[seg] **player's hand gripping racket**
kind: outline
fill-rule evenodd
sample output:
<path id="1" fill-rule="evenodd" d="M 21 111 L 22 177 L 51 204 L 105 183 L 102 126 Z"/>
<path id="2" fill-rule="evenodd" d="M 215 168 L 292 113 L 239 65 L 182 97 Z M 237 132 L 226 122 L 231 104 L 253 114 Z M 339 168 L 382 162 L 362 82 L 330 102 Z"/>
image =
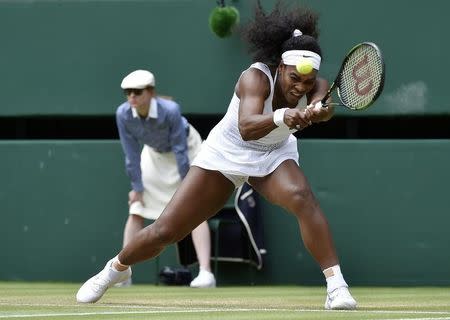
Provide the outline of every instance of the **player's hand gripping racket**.
<path id="1" fill-rule="evenodd" d="M 383 90 L 385 74 L 385 68 L 383 58 L 380 50 L 374 43 L 368 42 L 363 42 L 352 48 L 345 58 L 342 64 L 339 72 L 335 80 L 328 91 L 326 95 L 321 102 L 324 107 L 331 105 L 341 105 L 353 110 L 362 110 L 368 108 L 379 96 Z M 326 103 L 331 94 L 336 88 L 340 103 Z"/>

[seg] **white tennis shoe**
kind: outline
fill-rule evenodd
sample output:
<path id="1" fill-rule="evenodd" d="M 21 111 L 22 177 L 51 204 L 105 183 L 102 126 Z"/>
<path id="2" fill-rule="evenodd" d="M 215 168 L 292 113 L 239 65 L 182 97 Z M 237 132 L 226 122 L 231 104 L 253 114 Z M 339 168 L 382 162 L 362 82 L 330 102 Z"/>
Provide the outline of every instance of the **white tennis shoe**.
<path id="1" fill-rule="evenodd" d="M 214 275 L 210 272 L 206 270 L 200 269 L 198 276 L 190 283 L 190 287 L 195 288 L 212 288 L 216 287 L 216 281 Z"/>
<path id="2" fill-rule="evenodd" d="M 131 286 L 132 284 L 132 279 L 131 277 L 126 280 L 115 284 L 114 287 L 121 288 L 127 288 Z"/>
<path id="3" fill-rule="evenodd" d="M 115 284 L 125 281 L 131 277 L 132 272 L 130 267 L 124 271 L 117 271 L 112 267 L 112 263 L 117 259 L 116 257 L 107 262 L 107 263 L 103 270 L 85 282 L 78 291 L 76 296 L 77 302 L 84 303 L 94 303 L 100 299 L 107 290 Z"/>
<path id="4" fill-rule="evenodd" d="M 347 287 L 344 286 L 336 289 L 330 293 L 327 293 L 325 304 L 325 309 L 330 310 L 352 310 L 356 309 L 357 305 L 356 301 L 351 295 Z"/>

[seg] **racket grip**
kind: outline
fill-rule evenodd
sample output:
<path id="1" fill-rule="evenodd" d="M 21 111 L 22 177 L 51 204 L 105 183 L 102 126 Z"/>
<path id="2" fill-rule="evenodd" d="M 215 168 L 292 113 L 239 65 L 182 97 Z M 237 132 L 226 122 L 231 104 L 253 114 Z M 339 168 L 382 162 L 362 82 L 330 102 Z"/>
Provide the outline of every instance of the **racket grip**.
<path id="1" fill-rule="evenodd" d="M 331 92 L 329 91 L 321 101 L 322 105 L 322 107 L 327 107 L 329 103 L 326 101 L 330 98 Z"/>
<path id="2" fill-rule="evenodd" d="M 337 82 L 333 82 L 331 86 L 322 100 L 321 99 L 322 105 L 323 107 L 327 107 L 329 103 L 327 103 L 327 100 L 330 98 L 331 94 L 335 87 L 335 83 Z"/>

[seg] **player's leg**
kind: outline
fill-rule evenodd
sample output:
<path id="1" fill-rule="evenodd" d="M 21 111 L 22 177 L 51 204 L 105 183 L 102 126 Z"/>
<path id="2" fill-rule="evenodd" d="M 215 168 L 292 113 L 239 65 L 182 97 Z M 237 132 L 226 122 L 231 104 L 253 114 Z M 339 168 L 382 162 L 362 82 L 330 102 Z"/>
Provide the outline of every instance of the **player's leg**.
<path id="1" fill-rule="evenodd" d="M 333 265 L 338 264 L 338 260 L 327 221 L 314 196 L 304 175 L 293 160 L 287 160 L 280 165 L 273 173 L 265 177 L 259 178 L 252 177 L 249 181 L 254 188 L 269 201 L 274 204 L 279 205 L 297 217 L 300 227 L 301 235 L 307 248 L 322 268 L 325 269 Z"/>
<path id="2" fill-rule="evenodd" d="M 234 189 L 232 182 L 225 177 L 219 172 L 202 169 L 194 166 L 189 171 L 171 200 L 166 207 L 161 215 L 156 221 L 139 232 L 136 236 L 119 254 L 119 261 L 125 265 L 132 265 L 138 262 L 146 260 L 155 256 L 161 252 L 164 247 L 182 239 L 201 223 L 219 211 L 224 205 L 230 196 Z"/>
<path id="3" fill-rule="evenodd" d="M 190 283 L 190 286 L 196 288 L 210 288 L 216 286 L 216 281 L 214 275 L 211 271 L 210 261 L 211 253 L 211 239 L 210 230 L 207 221 L 205 221 L 192 231 L 192 239 L 195 249 L 197 257 L 199 264 L 199 273 L 197 277 Z"/>
<path id="4" fill-rule="evenodd" d="M 298 221 L 301 234 L 304 243 L 306 247 L 321 267 L 327 280 L 327 290 L 328 292 L 326 309 L 355 309 L 356 303 L 348 292 L 346 283 L 340 270 L 338 259 L 331 234 L 326 217 L 322 211 L 318 202 L 314 196 L 307 180 L 302 171 L 293 160 L 287 160 L 280 165 L 273 173 L 265 177 L 259 178 L 250 178 L 249 181 L 254 188 L 268 200 L 273 203 L 282 207 L 295 215 Z M 332 292 L 340 294 L 333 299 L 335 302 L 329 300 Z"/>
<path id="5" fill-rule="evenodd" d="M 127 221 L 124 228 L 123 245 L 124 248 L 131 240 L 135 235 L 139 231 L 144 228 L 145 223 L 145 219 L 142 217 L 136 214 L 129 214 Z M 131 278 L 128 279 L 115 285 L 117 287 L 129 287 L 132 283 L 132 282 Z"/>
<path id="6" fill-rule="evenodd" d="M 77 301 L 86 303 L 98 301 L 109 287 L 130 277 L 131 273 L 130 265 L 155 257 L 168 245 L 182 239 L 201 223 L 219 211 L 224 205 L 234 190 L 234 184 L 219 172 L 202 169 L 194 166 L 189 171 L 187 175 L 159 218 L 154 223 L 139 231 L 136 235 L 121 251 L 117 257 L 109 261 L 103 271 L 87 281 L 80 289 L 77 294 Z"/>

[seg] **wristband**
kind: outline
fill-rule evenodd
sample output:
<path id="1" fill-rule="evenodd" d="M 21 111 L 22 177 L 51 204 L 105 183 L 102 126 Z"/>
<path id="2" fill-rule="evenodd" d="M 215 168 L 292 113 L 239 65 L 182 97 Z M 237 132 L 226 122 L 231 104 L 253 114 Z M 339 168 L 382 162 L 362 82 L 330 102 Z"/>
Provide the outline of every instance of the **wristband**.
<path id="1" fill-rule="evenodd" d="M 323 108 L 327 108 L 328 107 L 323 107 L 322 103 L 323 102 L 319 101 L 315 103 L 313 107 L 315 107 L 313 108 L 317 110 L 315 111 L 319 111 Z"/>
<path id="2" fill-rule="evenodd" d="M 274 111 L 273 116 L 273 122 L 279 127 L 288 127 L 284 121 L 284 114 L 288 108 L 282 108 Z"/>

